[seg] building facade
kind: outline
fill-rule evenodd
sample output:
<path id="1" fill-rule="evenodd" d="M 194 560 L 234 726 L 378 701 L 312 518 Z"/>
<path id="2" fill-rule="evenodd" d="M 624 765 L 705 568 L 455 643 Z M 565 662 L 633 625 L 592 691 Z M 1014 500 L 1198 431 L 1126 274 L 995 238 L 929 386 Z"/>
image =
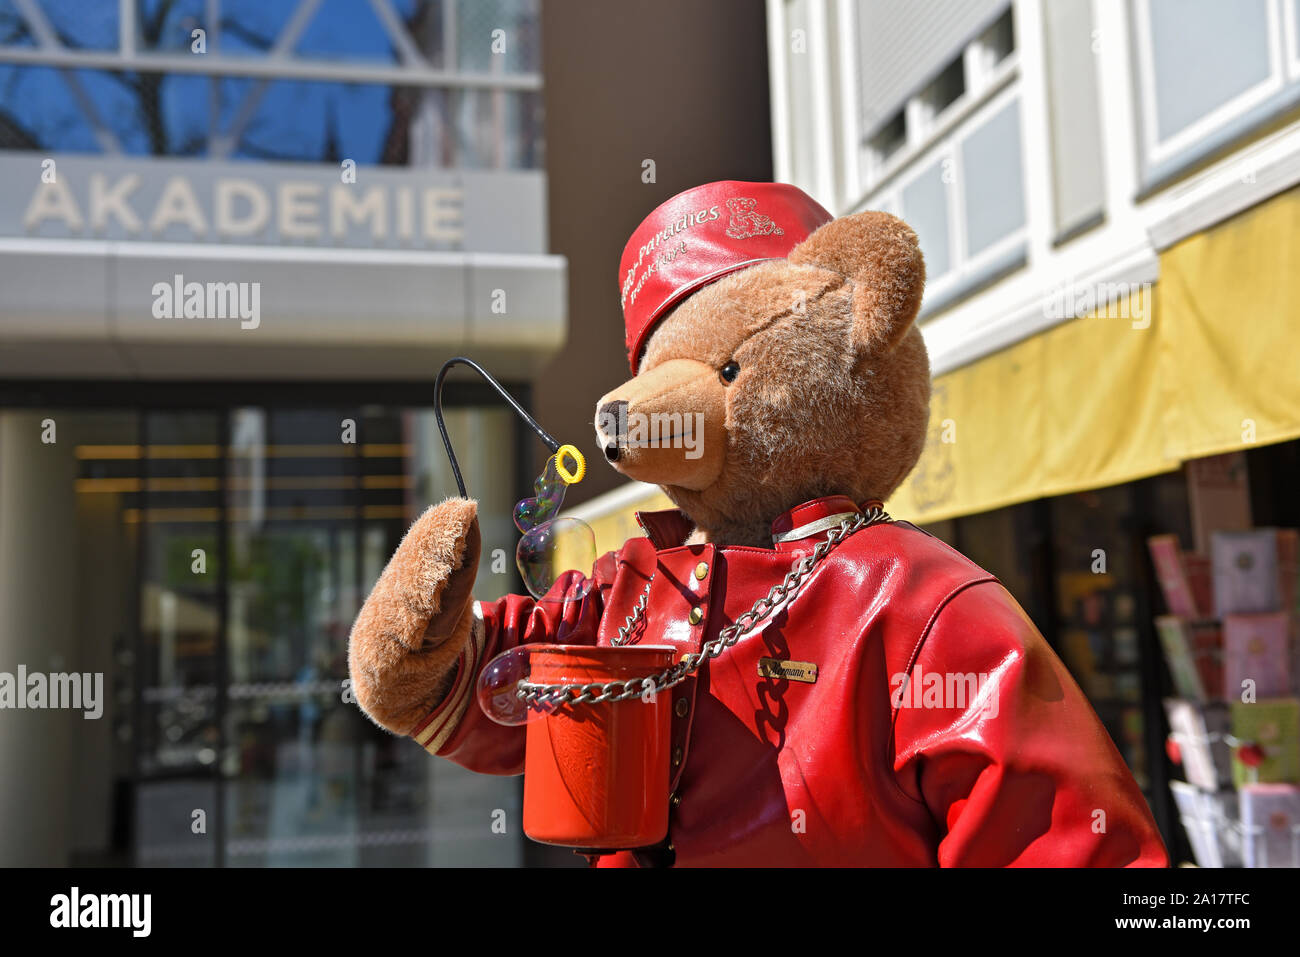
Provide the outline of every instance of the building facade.
<path id="1" fill-rule="evenodd" d="M 353 704 L 345 681 L 348 632 L 359 605 L 413 517 L 454 489 L 431 408 L 431 379 L 446 357 L 469 352 L 521 396 L 566 337 L 566 265 L 548 252 L 539 5 L 535 0 L 379 0 L 363 3 L 130 0 L 95 5 L 19 0 L 0 5 L 0 601 L 0 669 L 101 674 L 106 682 L 97 720 L 69 711 L 7 711 L 0 720 L 0 814 L 13 823 L 0 841 L 4 864 L 113 863 L 168 865 L 523 864 L 527 850 L 518 826 L 520 780 L 474 776 L 374 728 Z M 518 588 L 512 560 L 514 491 L 529 482 L 533 450 L 512 414 L 471 378 L 453 377 L 445 388 L 449 424 L 471 491 L 484 503 L 482 598 Z"/>
<path id="2" fill-rule="evenodd" d="M 0 417 L 0 682 L 19 671 L 103 675 L 102 717 L 88 721 L 72 710 L 0 710 L 0 816 L 24 824 L 0 834 L 3 864 L 118 863 L 191 866 L 581 864 L 581 858 L 522 838 L 519 778 L 476 777 L 372 726 L 347 697 L 346 640 L 357 609 L 410 523 L 426 505 L 456 492 L 431 408 L 433 376 L 450 355 L 479 360 L 556 436 L 589 448 L 594 400 L 627 376 L 615 270 L 622 245 L 646 212 L 678 191 L 708 180 L 772 178 L 762 0 L 667 0 L 643 11 L 631 42 L 627 9 L 601 0 L 381 0 L 347 3 L 319 0 L 0 0 Z M 543 448 L 474 377 L 453 372 L 444 392 L 448 426 L 485 537 L 476 597 L 519 591 L 511 513 L 541 467 Z M 617 483 L 617 474 L 596 461 L 570 502 Z"/>

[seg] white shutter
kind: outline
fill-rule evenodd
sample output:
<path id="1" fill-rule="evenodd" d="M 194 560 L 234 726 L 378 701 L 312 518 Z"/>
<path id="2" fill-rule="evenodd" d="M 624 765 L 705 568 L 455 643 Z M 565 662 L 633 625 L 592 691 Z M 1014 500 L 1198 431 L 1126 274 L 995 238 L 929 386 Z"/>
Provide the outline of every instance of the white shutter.
<path id="1" fill-rule="evenodd" d="M 961 52 L 963 48 L 1011 5 L 1007 0 L 858 0 L 858 15 L 862 124 L 864 136 L 869 137 L 919 89 Z"/>
<path id="2" fill-rule="evenodd" d="M 1103 144 L 1096 56 L 1093 52 L 1093 22 L 1091 0 L 1052 0 L 1043 7 L 1049 111 L 1049 124 L 1052 147 L 1052 178 L 1056 239 L 1092 221 L 1104 211 L 1105 192 Z"/>

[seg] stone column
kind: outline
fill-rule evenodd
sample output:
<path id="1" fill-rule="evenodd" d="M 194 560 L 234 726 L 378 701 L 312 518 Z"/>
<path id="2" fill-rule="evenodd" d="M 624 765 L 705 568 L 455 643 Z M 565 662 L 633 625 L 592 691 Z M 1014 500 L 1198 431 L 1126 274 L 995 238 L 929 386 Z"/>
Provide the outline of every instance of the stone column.
<path id="1" fill-rule="evenodd" d="M 81 671 L 76 660 L 77 562 L 76 462 L 70 416 L 50 411 L 0 411 L 0 671 L 16 676 L 20 664 L 30 672 Z M 0 867 L 67 865 L 72 833 L 72 753 L 76 738 L 90 724 L 79 710 L 22 710 L 0 709 L 0 823 Z"/>

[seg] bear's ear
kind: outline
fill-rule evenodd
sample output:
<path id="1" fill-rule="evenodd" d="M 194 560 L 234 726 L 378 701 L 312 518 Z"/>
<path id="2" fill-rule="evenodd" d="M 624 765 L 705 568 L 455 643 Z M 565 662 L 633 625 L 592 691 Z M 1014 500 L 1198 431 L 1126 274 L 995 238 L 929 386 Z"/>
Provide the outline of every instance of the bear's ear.
<path id="1" fill-rule="evenodd" d="M 822 226 L 792 250 L 788 257 L 789 262 L 814 265 L 837 271 L 854 283 L 853 313 L 854 341 L 859 350 L 888 351 L 898 343 L 913 323 L 920 306 L 925 280 L 924 263 L 915 232 L 901 220 L 885 212 L 869 211 L 839 218 Z"/>

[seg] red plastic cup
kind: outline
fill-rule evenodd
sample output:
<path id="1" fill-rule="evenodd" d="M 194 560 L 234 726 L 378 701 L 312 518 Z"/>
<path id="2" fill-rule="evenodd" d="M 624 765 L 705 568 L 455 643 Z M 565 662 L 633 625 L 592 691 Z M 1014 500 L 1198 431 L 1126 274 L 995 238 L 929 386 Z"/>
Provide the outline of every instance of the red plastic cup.
<path id="1" fill-rule="evenodd" d="M 648 702 L 640 696 L 617 702 L 568 704 L 527 724 L 523 824 L 526 836 L 541 843 L 588 849 L 636 848 L 656 844 L 667 835 L 671 732 L 670 693 L 661 692 Z M 574 645 L 542 645 L 532 649 L 529 681 L 540 684 L 599 683 L 654 676 L 674 663 L 678 650 L 671 646 L 598 647 Z"/>

